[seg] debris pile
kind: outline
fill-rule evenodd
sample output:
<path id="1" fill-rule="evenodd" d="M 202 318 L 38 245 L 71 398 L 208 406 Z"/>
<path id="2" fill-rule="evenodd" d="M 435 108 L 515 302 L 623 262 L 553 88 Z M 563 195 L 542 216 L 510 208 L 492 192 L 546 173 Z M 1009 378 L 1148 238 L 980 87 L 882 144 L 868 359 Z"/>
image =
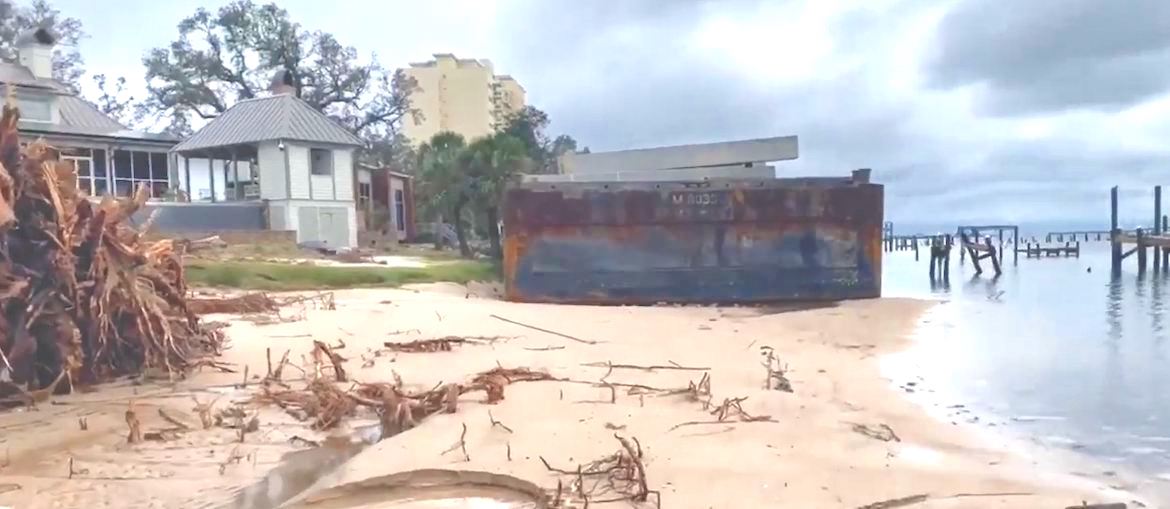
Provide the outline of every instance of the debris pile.
<path id="1" fill-rule="evenodd" d="M 344 343 L 332 346 L 314 340 L 314 348 L 309 356 L 312 366 L 304 370 L 306 384 L 303 389 L 293 389 L 280 378 L 285 365 L 292 366 L 286 353 L 276 367 L 271 367 L 263 380 L 262 393 L 255 397 L 256 403 L 277 405 L 299 421 L 311 421 L 313 429 L 322 430 L 332 428 L 362 407 L 372 410 L 380 419 L 383 438 L 395 435 L 414 427 L 425 418 L 440 412 L 455 413 L 459 396 L 474 391 L 485 391 L 487 403 L 493 404 L 503 400 L 505 387 L 512 383 L 526 381 L 557 380 L 552 375 L 523 368 L 507 368 L 499 367 L 477 374 L 465 383 L 441 384 L 429 390 L 416 392 L 405 389 L 402 380 L 395 374 L 394 382 L 363 383 L 351 381 L 342 364 L 346 361 L 337 351 L 345 348 Z"/>
<path id="2" fill-rule="evenodd" d="M 6 105 L 0 118 L 0 401 L 33 403 L 29 396 L 38 390 L 64 392 L 80 384 L 89 384 L 147 370 L 176 374 L 196 363 L 198 358 L 217 353 L 223 337 L 202 326 L 185 301 L 186 286 L 181 258 L 184 248 L 172 241 L 144 242 L 141 237 L 151 221 L 138 230 L 128 225 L 128 219 L 144 205 L 150 193 L 142 186 L 132 199 L 92 201 L 79 190 L 74 165 L 61 161 L 56 149 L 37 141 L 22 148 L 17 132 L 18 110 Z"/>
<path id="3" fill-rule="evenodd" d="M 242 296 L 221 298 L 193 298 L 189 300 L 188 307 L 194 314 L 235 313 L 253 313 L 276 312 L 279 306 L 276 301 L 264 293 L 249 293 Z"/>

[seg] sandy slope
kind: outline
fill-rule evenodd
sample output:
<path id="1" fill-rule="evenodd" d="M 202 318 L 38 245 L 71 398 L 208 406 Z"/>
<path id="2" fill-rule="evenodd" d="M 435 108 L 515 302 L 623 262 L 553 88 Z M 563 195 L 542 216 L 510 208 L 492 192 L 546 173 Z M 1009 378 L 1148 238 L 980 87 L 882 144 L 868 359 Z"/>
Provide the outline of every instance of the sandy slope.
<path id="1" fill-rule="evenodd" d="M 559 478 L 546 470 L 539 458 L 566 470 L 618 450 L 614 434 L 637 438 L 644 449 L 649 488 L 661 491 L 663 508 L 781 507 L 852 508 L 891 498 L 928 493 L 931 499 L 914 507 L 1061 507 L 1120 496 L 1042 475 L 1023 459 L 979 443 L 895 394 L 878 372 L 876 357 L 904 346 L 908 332 L 927 303 L 886 299 L 804 310 L 682 307 L 592 307 L 510 304 L 481 297 L 491 291 L 459 292 L 445 286 L 408 290 L 345 291 L 337 294 L 338 311 L 307 311 L 307 321 L 262 327 L 239 321 L 228 330 L 232 345 L 225 358 L 263 374 L 266 348 L 276 356 L 290 348 L 294 358 L 310 349 L 312 337 L 333 343 L 344 339 L 352 377 L 362 381 L 391 381 L 395 371 L 412 387 L 428 389 L 440 382 L 455 382 L 498 365 L 546 370 L 559 378 L 679 388 L 703 376 L 701 371 L 616 369 L 584 366 L 588 362 L 709 367 L 713 402 L 742 396 L 747 413 L 770 416 L 777 422 L 696 424 L 671 429 L 684 422 L 714 420 L 701 404 L 682 396 L 630 395 L 625 387 L 610 390 L 583 383 L 529 382 L 509 385 L 504 402 L 487 406 L 480 392 L 463 396 L 458 413 L 433 416 L 419 427 L 366 449 L 318 484 L 317 489 L 409 470 L 437 468 L 509 474 L 551 490 Z M 0 450 L 9 450 L 9 464 L 0 468 L 0 505 L 21 507 L 213 507 L 229 499 L 233 491 L 263 475 L 291 446 L 288 437 L 321 438 L 274 408 L 260 409 L 262 428 L 239 444 L 231 430 L 193 431 L 172 442 L 124 445 L 126 398 L 137 391 L 135 407 L 147 430 L 165 427 L 154 406 L 190 412 L 192 392 L 201 400 L 244 400 L 252 389 L 231 389 L 241 374 L 205 373 L 174 385 L 125 386 L 60 399 L 65 405 L 43 405 L 37 411 L 0 414 Z M 465 345 L 450 352 L 388 355 L 376 358 L 373 367 L 362 368 L 361 356 L 389 341 L 448 336 L 510 336 L 488 344 Z M 760 348 L 770 346 L 789 368 L 794 394 L 765 389 Z M 523 328 L 489 317 L 493 314 L 599 342 L 586 344 Z M 890 426 L 902 441 L 882 442 L 853 431 L 853 424 Z M 468 462 L 460 451 L 445 453 L 458 439 L 465 424 Z M 491 425 L 488 411 L 513 432 Z M 89 431 L 79 431 L 78 417 L 86 417 Z M 69 480 L 69 457 L 75 458 L 74 477 Z M 956 496 L 1008 492 L 1025 495 Z M 242 460 L 222 465 L 236 451 Z M 5 483 L 21 486 L 5 493 Z"/>

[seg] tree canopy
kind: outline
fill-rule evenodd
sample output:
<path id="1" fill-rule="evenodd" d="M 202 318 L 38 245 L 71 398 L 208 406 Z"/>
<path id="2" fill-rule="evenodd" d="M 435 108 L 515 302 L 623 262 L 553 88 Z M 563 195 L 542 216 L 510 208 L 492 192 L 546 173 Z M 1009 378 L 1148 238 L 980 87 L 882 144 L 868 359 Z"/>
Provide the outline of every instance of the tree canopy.
<path id="1" fill-rule="evenodd" d="M 576 150 L 577 143 L 571 136 L 563 134 L 550 140 L 546 132 L 549 122 L 549 118 L 545 112 L 533 106 L 528 106 L 508 116 L 500 132 L 504 133 L 521 141 L 527 149 L 528 156 L 533 163 L 531 170 L 536 173 L 545 174 L 552 174 L 559 173 L 559 157 L 567 152 Z"/>
<path id="2" fill-rule="evenodd" d="M 85 36 L 80 19 L 65 17 L 45 0 L 34 0 L 26 5 L 17 5 L 11 0 L 0 0 L 0 57 L 7 61 L 17 61 L 16 38 L 25 31 L 37 28 L 46 28 L 58 38 L 54 51 L 53 66 L 53 77 L 77 91 L 81 77 L 84 73 L 84 63 L 78 46 Z"/>
<path id="3" fill-rule="evenodd" d="M 274 3 L 259 5 L 249 0 L 236 0 L 214 12 L 201 8 L 178 24 L 178 38 L 167 46 L 151 50 L 143 60 L 146 69 L 147 95 L 144 108 L 158 119 L 168 119 L 173 131 L 187 130 L 195 119 L 209 120 L 221 114 L 237 101 L 258 97 L 265 91 L 278 70 L 287 71 L 293 77 L 295 94 L 312 106 L 337 120 L 367 142 L 368 147 L 395 144 L 399 124 L 403 117 L 411 113 L 409 93 L 416 85 L 405 74 L 385 69 L 372 54 L 364 59 L 355 48 L 343 44 L 330 33 L 308 30 L 290 19 L 288 12 Z"/>

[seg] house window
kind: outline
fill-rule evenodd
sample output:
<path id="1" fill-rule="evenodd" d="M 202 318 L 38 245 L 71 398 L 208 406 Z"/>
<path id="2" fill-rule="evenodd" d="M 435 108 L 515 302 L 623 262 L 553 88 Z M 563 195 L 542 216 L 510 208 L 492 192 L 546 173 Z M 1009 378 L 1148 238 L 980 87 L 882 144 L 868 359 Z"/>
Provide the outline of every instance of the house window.
<path id="1" fill-rule="evenodd" d="M 30 121 L 41 122 L 52 122 L 52 116 L 51 103 L 50 98 L 32 97 L 17 98 L 21 119 Z"/>
<path id="2" fill-rule="evenodd" d="M 359 182 L 358 185 L 358 204 L 363 208 L 368 207 L 371 199 L 372 191 L 371 184 Z"/>
<path id="3" fill-rule="evenodd" d="M 405 223 L 405 207 L 404 194 L 403 190 L 399 189 L 394 191 L 394 202 L 396 223 L 396 227 L 399 232 L 406 232 Z"/>
<path id="4" fill-rule="evenodd" d="M 168 159 L 165 153 L 155 153 L 140 151 L 114 150 L 114 195 L 119 196 L 132 196 L 139 185 L 145 185 L 150 191 L 150 196 L 156 198 L 162 198 L 170 189 Z"/>
<path id="5" fill-rule="evenodd" d="M 321 175 L 325 176 L 332 175 L 333 170 L 332 151 L 325 149 L 310 149 L 310 167 L 312 175 Z"/>
<path id="6" fill-rule="evenodd" d="M 73 164 L 77 177 L 78 188 L 90 196 L 100 196 L 107 193 L 107 185 L 104 160 L 100 161 L 100 165 L 96 164 L 95 156 L 104 157 L 104 151 L 95 151 L 83 148 L 64 148 L 60 150 L 61 160 Z"/>

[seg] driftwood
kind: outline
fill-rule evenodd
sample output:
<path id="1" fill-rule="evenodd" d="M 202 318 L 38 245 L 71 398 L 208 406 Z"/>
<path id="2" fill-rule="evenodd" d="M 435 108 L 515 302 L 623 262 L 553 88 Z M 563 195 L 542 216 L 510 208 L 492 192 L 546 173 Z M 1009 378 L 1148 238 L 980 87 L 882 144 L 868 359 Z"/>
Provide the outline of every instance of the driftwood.
<path id="1" fill-rule="evenodd" d="M 311 421 L 313 429 L 322 430 L 332 428 L 362 407 L 373 409 L 379 416 L 382 426 L 382 438 L 393 436 L 414 427 L 425 418 L 440 412 L 456 413 L 459 396 L 475 391 L 485 391 L 490 404 L 504 399 L 505 386 L 515 382 L 530 381 L 558 380 L 549 374 L 522 368 L 495 368 L 478 374 L 466 383 L 441 384 L 427 391 L 414 393 L 404 390 L 401 379 L 394 372 L 394 383 L 361 383 L 347 384 L 344 390 L 338 383 L 348 381 L 348 377 L 332 350 L 337 349 L 315 340 L 313 353 L 318 365 L 324 364 L 324 356 L 332 360 L 334 369 L 331 378 L 319 368 L 307 374 L 308 384 L 303 390 L 291 389 L 270 377 L 261 382 L 262 393 L 254 398 L 255 402 L 277 405 L 298 420 Z"/>
<path id="2" fill-rule="evenodd" d="M 504 322 L 553 335 L 578 342 L 588 344 L 597 344 L 597 341 L 583 339 L 566 334 L 542 328 L 505 318 L 494 314 L 490 317 Z"/>
<path id="3" fill-rule="evenodd" d="M 217 353 L 223 336 L 202 326 L 187 306 L 181 247 L 169 240 L 150 243 L 142 241 L 143 230 L 129 226 L 129 220 L 149 198 L 149 189 L 140 186 L 132 199 L 92 201 L 78 189 L 74 165 L 61 161 L 57 150 L 39 141 L 22 148 L 17 132 L 18 110 L 6 105 L 0 118 L 0 351 L 4 360 L 0 372 L 0 399 L 15 393 L 46 388 L 64 374 L 67 383 L 55 388 L 57 392 L 70 391 L 77 384 L 90 384 L 153 369 L 179 375 L 200 357 Z"/>
<path id="4" fill-rule="evenodd" d="M 576 495 L 586 508 L 592 503 L 600 504 L 627 501 L 636 503 L 647 502 L 651 494 L 655 496 L 655 505 L 661 507 L 661 497 L 659 492 L 648 488 L 641 444 L 636 438 L 626 438 L 616 434 L 614 436 L 621 446 L 617 452 L 586 464 L 577 465 L 576 469 L 570 470 L 553 467 L 543 456 L 539 458 L 547 470 L 565 476 L 570 476 L 572 480 L 569 485 L 568 496 Z M 553 507 L 561 507 L 562 502 L 566 496 L 563 481 L 559 478 Z"/>

